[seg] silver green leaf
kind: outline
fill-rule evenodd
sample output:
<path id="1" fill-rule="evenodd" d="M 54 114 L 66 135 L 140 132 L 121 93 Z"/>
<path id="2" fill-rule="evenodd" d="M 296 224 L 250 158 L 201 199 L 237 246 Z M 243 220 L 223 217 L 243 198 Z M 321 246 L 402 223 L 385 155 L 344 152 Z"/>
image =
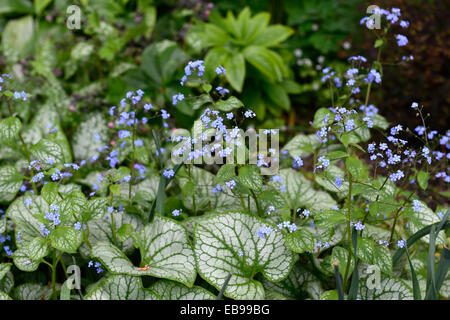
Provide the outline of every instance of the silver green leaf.
<path id="1" fill-rule="evenodd" d="M 0 291 L 0 300 L 12 300 L 12 298 L 8 296 L 8 294 L 4 292 Z"/>
<path id="2" fill-rule="evenodd" d="M 4 166 L 0 168 L 0 203 L 5 202 L 9 202 L 13 200 L 20 188 L 22 184 L 22 178 L 18 172 L 17 169 L 12 166 Z"/>
<path id="3" fill-rule="evenodd" d="M 60 164 L 64 162 L 64 156 L 63 151 L 60 145 L 52 140 L 46 139 L 41 139 L 37 144 L 33 145 L 30 149 L 32 159 L 40 159 L 43 163 L 47 163 L 48 159 L 52 159 L 55 163 Z"/>
<path id="4" fill-rule="evenodd" d="M 14 285 L 14 277 L 12 272 L 8 272 L 0 281 L 0 291 L 4 292 L 8 294 L 10 292 Z"/>
<path id="5" fill-rule="evenodd" d="M 302 207 L 318 211 L 323 210 L 330 209 L 337 204 L 336 202 L 327 192 L 314 189 L 312 182 L 308 180 L 300 173 L 290 168 L 280 170 L 279 174 L 277 174 L 283 178 L 283 183 L 286 187 L 286 191 L 280 193 L 285 199 L 291 209 L 295 210 Z"/>
<path id="6" fill-rule="evenodd" d="M 4 276 L 8 273 L 10 269 L 12 264 L 10 263 L 0 263 L 0 280 L 2 280 Z"/>
<path id="7" fill-rule="evenodd" d="M 291 156 L 294 157 L 298 156 L 301 157 L 307 156 L 314 152 L 314 150 L 318 148 L 320 144 L 319 140 L 315 134 L 307 135 L 300 134 L 296 136 L 292 139 L 285 145 L 283 149 L 288 151 Z"/>
<path id="8" fill-rule="evenodd" d="M 293 253 L 286 246 L 283 237 L 280 233 L 274 232 L 263 239 L 257 235 L 260 227 L 268 224 L 263 220 L 241 212 L 232 212 L 225 214 L 214 214 L 198 222 L 194 230 L 194 248 L 198 271 L 203 278 L 219 290 L 230 272 L 232 275 L 224 295 L 234 299 L 264 299 L 264 289 L 261 283 L 253 278 L 260 271 L 269 281 L 279 281 L 285 278 L 290 272 L 294 259 Z"/>
<path id="9" fill-rule="evenodd" d="M 360 279 L 359 283 L 358 298 L 365 300 L 413 300 L 413 295 L 411 287 L 403 280 L 395 277 L 381 274 L 378 282 L 376 278 L 378 273 L 375 273 L 364 278 Z"/>
<path id="10" fill-rule="evenodd" d="M 312 252 L 314 250 L 315 242 L 313 235 L 308 229 L 304 228 L 298 228 L 295 232 L 286 234 L 285 239 L 286 239 L 286 243 L 289 248 L 295 252 L 299 253 L 303 253 L 306 251 Z"/>
<path id="11" fill-rule="evenodd" d="M 423 201 L 417 200 L 421 203 L 419 211 L 414 211 L 410 206 L 405 210 L 408 218 L 409 230 L 411 235 L 415 233 L 421 229 L 432 224 L 442 221 L 437 214 L 431 210 Z M 444 231 L 441 231 L 436 239 L 436 245 L 443 245 L 445 241 L 445 236 Z M 429 235 L 428 235 L 421 238 L 421 240 L 428 244 L 429 244 Z"/>
<path id="12" fill-rule="evenodd" d="M 318 285 L 320 288 L 320 283 L 317 278 L 298 264 L 295 264 L 288 276 L 288 277 L 281 281 L 277 282 L 272 282 L 266 279 L 262 280 L 266 294 L 266 299 L 269 299 L 268 292 L 272 291 L 282 295 L 286 298 L 296 300 L 304 298 L 309 295 L 312 299 L 309 288 L 313 287 Z"/>
<path id="13" fill-rule="evenodd" d="M 99 155 L 98 149 L 109 142 L 107 140 L 107 135 L 108 129 L 106 121 L 101 113 L 92 113 L 94 114 L 89 114 L 84 122 L 80 123 L 75 132 L 72 142 L 74 157 L 79 160 L 83 159 L 87 160 L 95 156 Z M 96 134 L 100 136 L 99 140 L 94 139 Z"/>
<path id="14" fill-rule="evenodd" d="M 51 296 L 52 292 L 52 288 L 49 286 L 41 285 L 33 283 L 25 283 L 15 288 L 14 293 L 14 297 L 20 300 L 48 300 Z M 60 284 L 56 284 L 56 290 L 59 290 L 61 286 Z"/>
<path id="15" fill-rule="evenodd" d="M 150 288 L 151 290 L 160 296 L 162 300 L 214 300 L 218 298 L 207 290 L 201 287 L 196 286 L 189 288 L 179 283 L 173 281 L 167 280 L 160 280 L 153 284 Z"/>
<path id="16" fill-rule="evenodd" d="M 113 275 L 99 281 L 86 295 L 83 299 L 88 300 L 159 300 L 159 297 L 151 291 L 143 288 L 141 278 L 125 275 Z"/>
<path id="17" fill-rule="evenodd" d="M 156 216 L 152 223 L 147 224 L 140 232 L 142 263 L 149 266 L 152 276 L 164 278 L 180 282 L 191 288 L 196 278 L 196 272 L 194 254 L 188 239 L 188 233 L 186 228 L 170 219 L 162 217 Z"/>
<path id="18" fill-rule="evenodd" d="M 0 142 L 5 143 L 9 143 L 13 142 L 19 132 L 21 128 L 21 124 L 20 120 L 16 117 L 9 117 L 0 121 Z"/>
<path id="19" fill-rule="evenodd" d="M 20 246 L 25 243 L 40 235 L 40 222 L 39 218 L 44 216 L 45 211 L 49 211 L 49 207 L 46 201 L 42 197 L 29 195 L 17 198 L 9 207 L 5 214 L 16 224 L 16 238 L 18 233 L 20 230 L 22 242 L 17 242 L 17 245 Z M 26 206 L 24 202 L 28 197 L 32 202 L 30 206 Z"/>
<path id="20" fill-rule="evenodd" d="M 82 242 L 82 232 L 78 231 L 74 228 L 65 226 L 66 227 L 58 227 L 50 233 L 50 238 L 52 247 L 66 253 L 76 253 L 78 248 Z"/>

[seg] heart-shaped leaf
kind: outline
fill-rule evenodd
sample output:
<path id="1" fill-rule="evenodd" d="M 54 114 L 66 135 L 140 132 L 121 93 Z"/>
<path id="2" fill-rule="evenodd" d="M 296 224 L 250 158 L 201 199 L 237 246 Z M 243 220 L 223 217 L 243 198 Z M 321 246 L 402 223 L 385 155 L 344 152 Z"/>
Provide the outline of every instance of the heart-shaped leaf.
<path id="1" fill-rule="evenodd" d="M 160 280 L 153 284 L 150 288 L 151 290 L 161 297 L 162 300 L 214 300 L 218 298 L 207 290 L 201 287 L 196 286 L 189 288 L 179 283 L 173 281 L 167 280 Z"/>
<path id="2" fill-rule="evenodd" d="M 288 275 L 294 260 L 293 253 L 286 247 L 282 234 L 274 232 L 263 239 L 257 235 L 260 227 L 268 224 L 263 220 L 238 211 L 225 214 L 215 214 L 199 221 L 194 230 L 194 248 L 199 274 L 220 291 L 229 273 L 233 274 L 223 295 L 235 299 L 264 299 L 264 290 L 262 284 L 253 278 L 259 271 L 268 279 L 272 281 L 280 281 Z"/>
<path id="3" fill-rule="evenodd" d="M 86 300 L 158 300 L 159 298 L 156 294 L 149 290 L 143 288 L 141 278 L 125 275 L 113 275 L 103 279 L 94 286 L 87 294 L 84 298 Z"/>

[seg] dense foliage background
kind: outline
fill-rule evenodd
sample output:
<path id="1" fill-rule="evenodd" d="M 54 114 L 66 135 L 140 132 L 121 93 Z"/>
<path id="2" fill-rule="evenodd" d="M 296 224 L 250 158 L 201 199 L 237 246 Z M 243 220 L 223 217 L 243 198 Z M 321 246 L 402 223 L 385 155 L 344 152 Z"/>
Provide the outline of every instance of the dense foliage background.
<path id="1" fill-rule="evenodd" d="M 449 84 L 448 80 L 449 36 L 448 4 L 444 1 L 379 1 L 378 6 L 390 10 L 382 14 L 382 29 L 373 31 L 366 25 L 367 7 L 373 3 L 351 0 L 216 1 L 86 0 L 4 0 L 0 2 L 0 274 L 0 298 L 29 299 L 215 299 L 224 297 L 234 299 L 447 299 L 450 291 L 448 237 Z M 281 169 L 275 176 L 261 175 L 259 169 L 274 160 L 274 152 L 257 156 L 258 165 L 176 164 L 171 156 L 183 142 L 200 130 L 222 130 L 224 120 L 229 128 L 279 129 L 280 153 L 276 155 Z M 80 289 L 69 288 L 70 264 L 81 267 Z M 79 27 L 72 26 L 79 17 Z"/>

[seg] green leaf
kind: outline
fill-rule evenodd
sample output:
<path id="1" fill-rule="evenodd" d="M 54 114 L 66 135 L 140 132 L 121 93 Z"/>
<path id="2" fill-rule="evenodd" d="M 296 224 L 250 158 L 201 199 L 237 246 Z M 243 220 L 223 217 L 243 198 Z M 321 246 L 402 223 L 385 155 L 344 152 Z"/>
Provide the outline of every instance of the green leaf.
<path id="1" fill-rule="evenodd" d="M 156 293 L 163 300 L 214 300 L 217 298 L 212 293 L 203 288 L 199 286 L 193 286 L 191 289 L 179 283 L 173 281 L 167 280 L 159 280 L 150 287 L 149 289 Z"/>
<path id="2" fill-rule="evenodd" d="M 246 73 L 245 62 L 244 55 L 240 53 L 236 53 L 231 56 L 225 63 L 226 74 L 225 76 L 230 84 L 236 91 L 241 92 L 243 86 Z"/>
<path id="3" fill-rule="evenodd" d="M 320 300 L 339 300 L 338 294 L 337 290 L 327 290 L 329 291 L 325 291 L 320 297 Z"/>
<path id="4" fill-rule="evenodd" d="M 141 68 L 148 77 L 159 86 L 163 85 L 172 80 L 176 71 L 181 65 L 185 63 L 188 57 L 186 53 L 181 50 L 175 42 L 168 40 L 164 40 L 152 44 L 146 48 L 142 54 L 142 59 Z"/>
<path id="5" fill-rule="evenodd" d="M 76 129 L 72 141 L 73 151 L 75 159 L 81 160 L 85 159 L 86 160 L 91 158 L 100 154 L 98 150 L 101 147 L 109 143 L 108 138 L 108 129 L 106 121 L 101 113 L 91 113 L 86 116 L 86 120 L 80 123 Z M 99 141 L 95 139 L 97 133 L 100 137 Z"/>
<path id="6" fill-rule="evenodd" d="M 378 48 L 382 46 L 383 45 L 383 41 L 382 39 L 378 39 L 375 41 L 374 48 Z"/>
<path id="7" fill-rule="evenodd" d="M 263 74 L 263 76 L 267 78 L 268 82 L 274 83 L 277 82 L 281 82 L 282 78 L 282 72 L 279 64 L 282 60 L 280 56 L 274 52 L 261 46 L 252 46 L 245 47 L 244 53 L 245 59 Z"/>
<path id="8" fill-rule="evenodd" d="M 14 286 L 14 277 L 12 272 L 8 272 L 0 281 L 0 291 L 9 294 L 10 292 Z"/>
<path id="9" fill-rule="evenodd" d="M 41 139 L 37 144 L 33 145 L 30 149 L 32 159 L 39 159 L 44 163 L 48 163 L 48 159 L 53 160 L 56 164 L 60 164 L 64 163 L 64 158 L 63 151 L 59 144 L 55 142 L 48 139 Z"/>
<path id="10" fill-rule="evenodd" d="M 30 241 L 41 234 L 40 227 L 41 222 L 40 222 L 39 218 L 44 216 L 45 212 L 49 212 L 49 206 L 42 197 L 32 196 L 24 196 L 16 199 L 8 208 L 6 212 L 6 216 L 10 218 L 14 222 L 16 226 L 16 233 L 20 231 L 21 233 L 21 239 L 26 242 Z M 26 198 L 30 198 L 32 202 L 31 206 L 25 206 L 24 202 Z"/>
<path id="11" fill-rule="evenodd" d="M 248 165 L 241 167 L 239 169 L 238 181 L 243 185 L 248 188 L 252 190 L 260 190 L 262 187 L 262 179 L 259 170 L 256 166 Z"/>
<path id="12" fill-rule="evenodd" d="M 266 279 L 263 279 L 263 283 L 266 294 L 266 299 L 269 299 L 268 294 L 269 291 L 275 292 L 282 295 L 288 299 L 299 300 L 309 296 L 313 299 L 318 299 L 322 292 L 321 285 L 319 281 L 313 274 L 309 272 L 299 264 L 295 264 L 293 268 L 288 277 L 280 281 L 276 282 L 272 282 Z M 316 293 L 318 287 L 319 289 L 319 294 Z"/>
<path id="13" fill-rule="evenodd" d="M 285 236 L 286 240 L 286 245 L 293 251 L 299 253 L 303 253 L 306 251 L 313 252 L 315 245 L 314 238 L 311 232 L 306 229 L 301 228 L 292 233 L 289 233 Z"/>
<path id="14" fill-rule="evenodd" d="M 52 231 L 50 235 L 51 243 L 52 247 L 66 253 L 75 253 L 82 242 L 82 235 L 81 231 L 78 231 L 72 227 L 59 227 Z"/>
<path id="15" fill-rule="evenodd" d="M 142 265 L 148 265 L 149 269 L 145 271 L 140 270 L 132 264 L 121 250 L 108 242 L 100 242 L 95 245 L 91 251 L 91 255 L 100 260 L 110 273 L 117 274 L 124 274 L 137 276 L 144 275 L 149 275 L 161 278 L 164 278 L 180 282 L 190 287 L 192 286 L 195 280 L 196 274 L 192 249 L 187 238 L 187 231 L 181 226 L 170 219 L 155 216 L 153 222 L 146 225 L 139 233 Z"/>
<path id="16" fill-rule="evenodd" d="M 348 250 L 344 248 L 339 246 L 335 246 L 332 251 L 331 263 L 332 262 L 333 264 L 336 260 L 338 262 L 338 266 L 339 272 L 343 277 L 348 266 L 347 265 L 349 253 Z M 348 267 L 349 273 L 350 276 L 352 270 L 354 269 L 355 261 L 353 257 L 352 257 L 350 261 L 350 266 Z"/>
<path id="17" fill-rule="evenodd" d="M 188 234 L 186 229 L 182 226 L 170 219 L 162 217 L 155 217 L 154 221 L 148 224 L 140 231 L 142 263 L 149 266 L 153 276 L 164 278 L 180 282 L 190 287 L 193 285 L 196 275 L 193 252 L 192 248 L 188 241 Z"/>
<path id="18" fill-rule="evenodd" d="M 292 139 L 285 145 L 283 149 L 289 151 L 289 154 L 293 157 L 299 156 L 302 157 L 307 156 L 314 152 L 318 148 L 320 144 L 315 134 L 307 135 L 300 134 L 296 136 Z"/>
<path id="19" fill-rule="evenodd" d="M 416 233 L 421 229 L 427 226 L 441 221 L 438 215 L 432 210 L 423 202 L 419 200 L 421 204 L 419 211 L 414 211 L 411 207 L 405 208 L 405 213 L 409 221 L 408 222 L 409 226 L 408 231 L 412 234 Z M 436 240 L 436 245 L 443 245 L 445 241 L 444 231 L 441 231 L 438 236 Z M 420 239 L 426 243 L 430 243 L 430 236 L 426 235 Z"/>
<path id="20" fill-rule="evenodd" d="M 20 285 L 14 290 L 15 294 L 14 295 L 17 299 L 22 300 L 49 300 L 52 294 L 52 288 L 51 286 L 35 284 L 36 283 L 27 283 Z M 60 290 L 60 284 L 56 284 L 56 290 Z"/>
<path id="21" fill-rule="evenodd" d="M 226 112 L 228 112 L 235 109 L 239 109 L 239 108 L 244 106 L 244 105 L 240 100 L 233 96 L 230 96 L 228 99 L 224 100 L 218 100 L 216 103 L 216 108 L 219 110 Z"/>
<path id="22" fill-rule="evenodd" d="M 382 273 L 389 275 L 393 275 L 393 261 L 391 253 L 389 249 L 383 246 L 375 244 L 374 249 L 373 264 L 377 266 Z"/>
<path id="23" fill-rule="evenodd" d="M 334 118 L 333 114 L 329 109 L 325 108 L 320 108 L 315 112 L 314 116 L 313 125 L 314 128 L 320 128 L 328 125 L 332 123 Z"/>
<path id="24" fill-rule="evenodd" d="M 21 121 L 16 117 L 10 117 L 0 121 L 0 142 L 6 143 L 10 143 L 14 141 L 20 130 L 22 125 L 21 126 Z"/>
<path id="25" fill-rule="evenodd" d="M 232 275 L 224 295 L 234 299 L 264 299 L 264 290 L 262 284 L 253 278 L 257 272 L 261 272 L 265 278 L 271 281 L 280 281 L 288 275 L 294 261 L 293 253 L 285 246 L 283 236 L 279 233 L 273 232 L 264 239 L 258 237 L 257 233 L 260 227 L 267 224 L 264 220 L 239 212 L 232 212 L 225 214 L 214 214 L 202 219 L 194 228 L 194 248 L 198 271 L 202 278 L 219 290 L 230 272 Z"/>
<path id="26" fill-rule="evenodd" d="M 38 260 L 48 255 L 49 251 L 49 243 L 48 239 L 40 237 L 36 237 L 25 246 L 28 256 L 31 260 Z"/>
<path id="27" fill-rule="evenodd" d="M 0 203 L 8 203 L 14 199 L 21 186 L 23 181 L 21 176 L 18 172 L 17 169 L 12 166 L 4 166 L 0 168 Z"/>
<path id="28" fill-rule="evenodd" d="M 6 0 L 1 2 L 0 7 L 0 15 L 11 13 L 33 13 L 33 8 L 31 2 L 27 0 Z"/>
<path id="29" fill-rule="evenodd" d="M 334 199 L 326 192 L 314 189 L 313 183 L 305 178 L 301 173 L 294 170 L 294 169 L 289 168 L 280 170 L 278 175 L 283 178 L 283 183 L 286 187 L 286 192 L 281 192 L 281 194 L 285 199 L 287 203 L 292 210 L 302 207 L 319 211 L 320 210 L 325 210 L 330 209 L 337 204 Z"/>
<path id="30" fill-rule="evenodd" d="M 31 41 L 34 35 L 34 21 L 32 16 L 27 16 L 17 19 L 9 20 L 2 32 L 2 51 L 7 54 L 9 59 L 16 62 L 18 58 L 22 58 L 28 53 L 31 46 Z"/>
<path id="31" fill-rule="evenodd" d="M 383 275 L 382 273 L 380 280 L 379 287 L 377 282 L 373 283 L 370 277 L 361 278 L 359 282 L 358 298 L 365 300 L 412 300 L 413 296 L 412 289 L 406 284 L 404 280 L 391 276 Z"/>
<path id="32" fill-rule="evenodd" d="M 63 223 L 69 221 L 74 223 L 77 221 L 81 221 L 83 213 L 86 209 L 87 205 L 87 201 L 83 193 L 76 190 L 71 192 L 58 202 L 57 203 L 61 216 L 60 218 Z"/>
<path id="33" fill-rule="evenodd" d="M 41 191 L 41 195 L 48 204 L 54 204 L 56 201 L 61 199 L 60 195 L 58 193 L 58 189 L 59 185 L 53 182 L 47 182 L 49 183 L 45 184 Z"/>
<path id="34" fill-rule="evenodd" d="M 424 190 L 426 190 L 428 186 L 429 175 L 430 174 L 424 171 L 419 171 L 417 176 L 417 180 L 420 187 Z"/>
<path id="35" fill-rule="evenodd" d="M 42 11 L 53 1 L 51 0 L 34 0 L 34 3 L 35 11 L 38 16 L 41 15 Z"/>
<path id="36" fill-rule="evenodd" d="M 88 300 L 159 300 L 159 296 L 154 293 L 150 290 L 143 288 L 142 282 L 140 277 L 136 277 L 125 275 L 113 275 L 99 281 L 86 295 L 83 299 Z"/>
<path id="37" fill-rule="evenodd" d="M 10 263 L 0 263 L 0 282 L 3 279 L 10 270 L 12 264 Z"/>
<path id="38" fill-rule="evenodd" d="M 231 178 L 235 176 L 235 167 L 237 167 L 233 164 L 225 164 L 223 165 L 222 165 L 216 175 L 215 181 L 217 182 L 215 183 L 223 183 L 230 180 Z"/>
<path id="39" fill-rule="evenodd" d="M 289 111 L 291 106 L 290 100 L 288 95 L 286 91 L 284 89 L 282 85 L 278 84 L 265 83 L 264 86 L 264 91 L 271 100 L 278 106 L 287 111 Z"/>
<path id="40" fill-rule="evenodd" d="M 348 157 L 345 162 L 345 164 L 347 169 L 353 177 L 354 178 L 358 180 L 364 180 L 364 167 L 362 161 L 357 158 L 353 156 L 352 157 Z"/>
<path id="41" fill-rule="evenodd" d="M 252 44 L 255 45 L 259 45 L 269 47 L 276 45 L 285 40 L 293 34 L 293 30 L 291 28 L 281 25 L 272 25 L 266 28 L 265 28 L 263 32 L 259 33 L 259 35 L 253 39 Z"/>
<path id="42" fill-rule="evenodd" d="M 12 298 L 7 295 L 9 294 L 0 291 L 0 300 L 12 300 Z"/>

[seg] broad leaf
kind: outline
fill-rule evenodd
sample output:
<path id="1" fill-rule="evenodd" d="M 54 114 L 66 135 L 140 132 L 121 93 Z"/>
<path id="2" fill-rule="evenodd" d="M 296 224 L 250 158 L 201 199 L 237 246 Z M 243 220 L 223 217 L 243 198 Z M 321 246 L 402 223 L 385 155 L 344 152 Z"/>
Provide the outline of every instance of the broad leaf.
<path id="1" fill-rule="evenodd" d="M 173 281 L 167 280 L 160 280 L 153 284 L 150 288 L 151 290 L 161 297 L 162 300 L 214 300 L 218 298 L 207 290 L 201 287 L 196 286 L 189 288 L 179 283 Z"/>
<path id="2" fill-rule="evenodd" d="M 19 132 L 21 128 L 21 124 L 20 120 L 16 117 L 10 117 L 0 121 L 0 142 L 5 143 L 10 143 L 14 141 Z"/>
<path id="3" fill-rule="evenodd" d="M 151 291 L 143 288 L 141 278 L 125 275 L 113 275 L 103 279 L 99 282 L 88 292 L 84 298 L 86 300 L 157 300 L 160 298 Z"/>
<path id="4" fill-rule="evenodd" d="M 303 207 L 319 211 L 329 209 L 336 205 L 335 200 L 326 192 L 314 189 L 313 183 L 305 178 L 301 173 L 289 168 L 280 170 L 278 175 L 283 178 L 283 183 L 286 187 L 286 191 L 280 193 L 286 200 L 290 208 L 294 210 L 298 208 Z"/>
<path id="5" fill-rule="evenodd" d="M 4 166 L 0 168 L 0 203 L 5 202 L 9 202 L 14 199 L 22 184 L 22 176 L 18 173 L 17 169 L 11 166 Z"/>
<path id="6" fill-rule="evenodd" d="M 230 272 L 232 275 L 224 295 L 234 299 L 264 299 L 264 290 L 262 284 L 252 278 L 260 271 L 269 281 L 279 281 L 285 278 L 289 273 L 294 260 L 292 252 L 285 246 L 283 237 L 280 233 L 274 232 L 262 240 L 257 234 L 260 227 L 267 224 L 264 220 L 239 212 L 212 215 L 202 220 L 195 226 L 194 235 L 194 248 L 198 271 L 201 276 L 219 290 Z"/>

